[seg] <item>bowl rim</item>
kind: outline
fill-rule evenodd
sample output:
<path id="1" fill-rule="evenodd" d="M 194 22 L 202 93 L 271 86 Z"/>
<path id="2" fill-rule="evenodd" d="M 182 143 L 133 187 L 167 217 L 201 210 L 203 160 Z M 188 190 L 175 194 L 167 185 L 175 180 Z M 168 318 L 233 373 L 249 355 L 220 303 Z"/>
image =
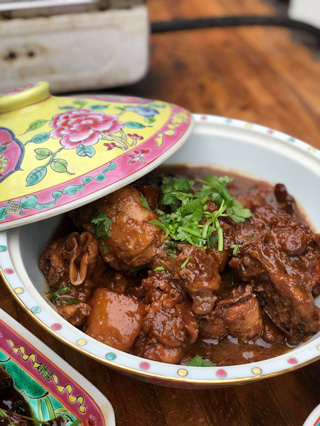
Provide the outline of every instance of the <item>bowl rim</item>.
<path id="1" fill-rule="evenodd" d="M 36 296 L 26 291 L 25 283 L 20 280 L 18 274 L 14 274 L 15 270 L 7 247 L 7 231 L 3 231 L 0 235 L 0 275 L 13 296 L 34 319 L 52 335 L 78 351 L 112 368 L 122 372 L 126 372 L 137 377 L 149 379 L 155 383 L 183 385 L 199 385 L 218 386 L 246 383 L 280 375 L 297 369 L 320 359 L 320 336 L 285 354 L 262 361 L 232 366 L 222 366 L 206 367 L 205 369 L 183 365 L 175 365 L 149 360 L 117 350 L 94 339 L 74 327 L 65 320 L 48 304 L 49 319 L 44 323 L 41 316 L 42 312 L 37 310 L 39 304 Z M 304 142 L 278 131 L 263 126 L 229 118 L 216 116 L 194 114 L 196 124 L 207 123 L 247 132 L 263 135 L 281 144 L 286 144 L 314 159 L 320 166 L 320 151 Z M 20 228 L 16 228 L 8 231 L 16 234 Z M 35 292 L 38 298 L 47 303 L 39 293 Z M 66 337 L 64 329 L 71 334 Z M 91 347 L 95 348 L 96 352 L 92 351 Z"/>
<path id="2" fill-rule="evenodd" d="M 51 395 L 57 399 L 75 416 L 90 416 L 93 407 L 100 415 L 100 420 L 104 420 L 105 426 L 115 426 L 115 417 L 113 408 L 109 400 L 87 379 L 49 347 L 2 309 L 0 309 L 0 323 L 1 333 L 0 338 L 5 340 L 4 347 L 1 348 L 10 360 L 20 367 L 25 373 L 46 390 Z M 44 374 L 37 375 L 31 370 L 36 368 L 41 362 L 45 362 L 45 366 L 51 372 L 49 380 Z M 75 393 L 77 396 L 72 403 Z M 71 390 L 64 391 L 71 386 Z M 63 396 L 60 392 L 64 392 Z M 7 349 L 10 348 L 11 352 Z"/>

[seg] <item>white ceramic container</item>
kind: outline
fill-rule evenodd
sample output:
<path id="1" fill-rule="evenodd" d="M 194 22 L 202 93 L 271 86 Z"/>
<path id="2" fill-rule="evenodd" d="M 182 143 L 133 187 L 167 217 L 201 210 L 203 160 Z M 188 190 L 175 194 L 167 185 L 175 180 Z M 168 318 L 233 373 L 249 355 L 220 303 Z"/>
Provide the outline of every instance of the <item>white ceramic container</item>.
<path id="1" fill-rule="evenodd" d="M 117 350 L 99 342 L 72 326 L 57 313 L 45 296 L 47 290 L 44 277 L 38 267 L 38 259 L 51 234 L 59 222 L 60 216 L 10 230 L 0 233 L 0 265 L 3 278 L 14 296 L 34 319 L 52 334 L 77 350 L 111 367 L 151 382 L 167 385 L 181 387 L 209 388 L 217 386 L 228 386 L 241 383 L 246 383 L 281 374 L 303 366 L 320 358 L 320 332 L 307 342 L 297 347 L 290 352 L 268 360 L 235 366 L 201 368 L 166 364 L 140 358 Z M 315 230 L 320 231 L 320 197 L 317 191 L 320 186 L 320 151 L 300 141 L 282 133 L 257 125 L 220 117 L 195 115 L 196 126 L 191 136 L 181 149 L 167 160 L 167 164 L 199 164 L 236 170 L 266 181 L 284 183 L 290 192 L 301 204 L 313 225 Z M 316 301 L 320 307 L 320 298 Z"/>
<path id="2" fill-rule="evenodd" d="M 10 375 L 13 385 L 23 396 L 30 409 L 33 419 L 48 421 L 61 415 L 68 426 L 72 425 L 77 419 L 81 419 L 80 426 L 89 426 L 93 424 L 99 424 L 103 426 L 115 426 L 115 418 L 113 409 L 106 397 L 85 378 L 36 337 L 6 313 L 0 309 L 0 368 Z"/>

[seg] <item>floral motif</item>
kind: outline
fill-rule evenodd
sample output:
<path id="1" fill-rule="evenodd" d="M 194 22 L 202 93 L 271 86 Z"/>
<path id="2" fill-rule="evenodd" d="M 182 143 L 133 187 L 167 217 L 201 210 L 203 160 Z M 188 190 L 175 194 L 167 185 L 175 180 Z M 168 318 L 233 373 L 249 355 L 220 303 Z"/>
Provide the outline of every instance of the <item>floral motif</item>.
<path id="1" fill-rule="evenodd" d="M 7 149 L 10 145 L 12 141 L 12 134 L 7 130 L 3 128 L 0 128 L 0 152 L 2 152 Z"/>
<path id="2" fill-rule="evenodd" d="M 16 139 L 12 131 L 4 127 L 0 127 L 0 183 L 4 180 L 10 175 L 21 168 L 20 167 L 24 154 L 24 147 L 20 141 Z"/>
<path id="3" fill-rule="evenodd" d="M 110 150 L 116 147 L 117 146 L 116 143 L 112 142 L 110 143 L 105 143 L 104 146 L 106 146 L 108 150 Z"/>
<path id="4" fill-rule="evenodd" d="M 90 414 L 88 418 L 87 417 L 87 422 L 88 426 L 96 426 L 98 422 L 96 417 L 91 414 Z"/>
<path id="5" fill-rule="evenodd" d="M 136 134 L 128 134 L 128 135 L 132 140 L 132 146 L 136 146 L 137 142 L 142 140 L 145 139 L 141 136 L 135 133 Z"/>
<path id="6" fill-rule="evenodd" d="M 36 84 L 29 84 L 27 85 L 21 86 L 15 89 L 9 90 L 0 94 L 2 96 L 11 96 L 16 94 L 21 93 L 29 89 L 33 88 L 37 86 Z"/>
<path id="7" fill-rule="evenodd" d="M 6 156 L 0 154 L 0 176 L 2 176 L 2 174 L 5 170 L 7 165 L 8 160 Z"/>
<path id="8" fill-rule="evenodd" d="M 127 105 L 124 107 L 128 110 L 135 112 L 141 116 L 146 117 L 154 117 L 154 116 L 159 114 L 159 110 L 158 112 L 156 109 L 146 106 L 140 106 L 142 105 L 134 106 Z"/>
<path id="9" fill-rule="evenodd" d="M 54 116 L 50 124 L 54 129 L 49 133 L 52 138 L 61 138 L 59 143 L 67 149 L 73 149 L 79 147 L 79 145 L 93 145 L 97 143 L 103 135 L 103 133 L 110 134 L 119 132 L 123 128 L 123 123 L 119 122 L 117 115 L 106 115 L 102 112 L 98 112 L 87 109 L 81 109 L 77 110 L 71 110 Z"/>
<path id="10" fill-rule="evenodd" d="M 146 161 L 144 157 L 144 155 L 148 154 L 150 151 L 151 150 L 146 150 L 141 149 L 137 150 L 134 150 L 134 155 L 129 155 L 130 161 L 129 159 L 128 164 L 134 164 L 140 161 L 143 163 L 146 163 Z"/>

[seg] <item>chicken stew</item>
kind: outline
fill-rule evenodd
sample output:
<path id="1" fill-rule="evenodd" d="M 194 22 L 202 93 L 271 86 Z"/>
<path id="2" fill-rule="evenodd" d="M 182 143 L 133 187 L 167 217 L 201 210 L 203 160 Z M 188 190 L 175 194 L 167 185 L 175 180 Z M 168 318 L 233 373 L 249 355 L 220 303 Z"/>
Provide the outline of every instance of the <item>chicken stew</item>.
<path id="1" fill-rule="evenodd" d="M 236 365 L 274 357 L 307 340 L 320 329 L 320 310 L 315 303 L 315 298 L 320 292 L 320 235 L 314 233 L 283 184 L 272 185 L 233 173 L 226 176 L 219 170 L 203 167 L 176 167 L 160 168 L 138 181 L 86 206 L 73 211 L 44 250 L 40 259 L 40 265 L 49 285 L 49 298 L 63 317 L 92 337 L 115 348 L 152 360 L 193 365 Z"/>

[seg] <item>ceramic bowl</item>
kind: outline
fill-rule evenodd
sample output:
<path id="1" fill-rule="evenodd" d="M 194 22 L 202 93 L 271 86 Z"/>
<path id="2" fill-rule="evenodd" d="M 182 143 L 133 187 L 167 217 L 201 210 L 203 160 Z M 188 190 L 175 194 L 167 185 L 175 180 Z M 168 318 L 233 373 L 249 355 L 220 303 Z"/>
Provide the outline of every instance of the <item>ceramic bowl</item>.
<path id="1" fill-rule="evenodd" d="M 0 368 L 5 371 L 11 378 L 13 387 L 21 394 L 29 408 L 33 419 L 45 421 L 61 416 L 68 426 L 80 418 L 81 420 L 80 426 L 90 426 L 94 425 L 109 426 L 115 426 L 115 419 L 113 409 L 109 401 L 92 384 L 37 338 L 2 310 L 0 308 Z"/>
<path id="2" fill-rule="evenodd" d="M 307 342 L 297 347 L 290 352 L 268 360 L 235 366 L 204 368 L 174 365 L 147 360 L 122 352 L 98 342 L 72 326 L 59 315 L 45 297 L 46 286 L 38 265 L 39 256 L 60 218 L 55 217 L 49 219 L 10 230 L 0 233 L 0 264 L 3 278 L 13 295 L 34 319 L 48 331 L 62 341 L 84 354 L 117 370 L 154 383 L 179 387 L 212 388 L 250 382 L 282 374 L 312 362 L 320 358 L 320 332 Z M 300 141 L 282 133 L 257 125 L 220 117 L 194 115 L 196 124 L 190 139 L 166 162 L 173 164 L 195 164 L 210 165 L 243 172 L 252 176 L 275 183 L 280 182 L 285 184 L 290 192 L 304 208 L 315 229 L 320 231 L 320 197 L 315 195 L 315 188 L 320 188 L 320 151 Z"/>
<path id="3" fill-rule="evenodd" d="M 307 418 L 304 423 L 303 426 L 320 426 L 320 405 L 317 405 Z"/>

